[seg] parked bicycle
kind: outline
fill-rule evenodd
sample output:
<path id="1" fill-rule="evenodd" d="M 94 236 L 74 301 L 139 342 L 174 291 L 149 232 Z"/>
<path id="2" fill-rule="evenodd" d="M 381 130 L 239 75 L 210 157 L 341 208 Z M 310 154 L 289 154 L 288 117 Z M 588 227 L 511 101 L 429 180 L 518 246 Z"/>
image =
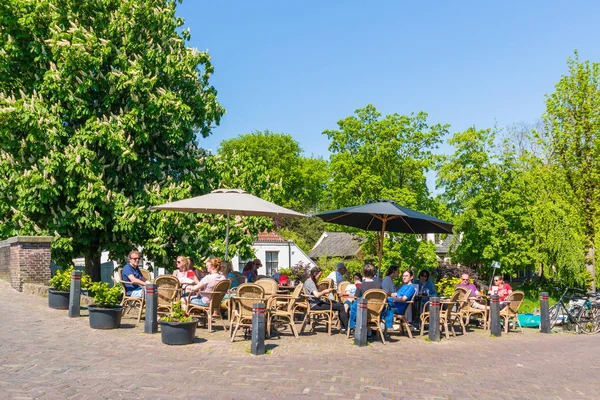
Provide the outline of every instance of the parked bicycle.
<path id="1" fill-rule="evenodd" d="M 578 333 L 594 334 L 600 332 L 600 304 L 595 294 L 585 294 L 585 292 L 579 289 L 566 287 L 558 302 L 551 307 L 549 311 L 551 329 L 556 325 L 560 323 L 568 330 L 573 330 Z M 581 293 L 579 295 L 575 294 L 571 296 L 567 296 L 568 291 Z M 554 290 L 560 291 L 559 287 Z"/>

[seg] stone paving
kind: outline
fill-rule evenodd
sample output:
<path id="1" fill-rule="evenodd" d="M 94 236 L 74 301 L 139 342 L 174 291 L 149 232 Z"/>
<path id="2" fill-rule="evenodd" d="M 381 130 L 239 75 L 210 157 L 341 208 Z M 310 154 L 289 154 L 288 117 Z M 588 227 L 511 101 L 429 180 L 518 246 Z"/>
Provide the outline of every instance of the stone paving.
<path id="1" fill-rule="evenodd" d="M 47 308 L 47 299 L 17 292 L 0 280 L 0 302 L 5 305 L 0 316 L 0 399 L 111 399 L 115 398 L 138 399 L 268 399 L 289 398 L 346 399 L 507 399 L 549 399 L 600 398 L 600 335 L 576 335 L 567 333 L 543 335 L 534 330 L 526 330 L 524 334 L 512 333 L 495 339 L 479 329 L 439 343 L 430 343 L 418 336 L 411 340 L 394 332 L 386 346 L 375 340 L 366 348 L 358 348 L 343 335 L 335 334 L 330 337 L 324 332 L 302 335 L 298 341 L 286 331 L 278 338 L 266 341 L 270 354 L 256 357 L 249 354 L 250 343 L 241 337 L 232 344 L 217 323 L 218 331 L 210 334 L 203 327 L 197 330 L 197 342 L 193 345 L 174 347 L 162 345 L 159 334 L 143 334 L 143 323 L 127 316 L 118 330 L 103 331 L 90 329 L 86 317 L 70 319 L 65 312 Z"/>

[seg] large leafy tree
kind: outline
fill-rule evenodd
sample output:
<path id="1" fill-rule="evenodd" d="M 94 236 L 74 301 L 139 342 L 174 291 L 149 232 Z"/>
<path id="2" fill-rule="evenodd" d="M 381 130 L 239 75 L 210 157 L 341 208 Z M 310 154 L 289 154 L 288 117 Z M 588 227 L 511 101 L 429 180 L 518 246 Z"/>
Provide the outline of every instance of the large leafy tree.
<path id="1" fill-rule="evenodd" d="M 287 134 L 271 132 L 267 130 L 239 135 L 238 137 L 221 142 L 218 152 L 219 157 L 224 164 L 233 161 L 237 168 L 224 179 L 224 183 L 230 185 L 246 185 L 251 183 L 254 187 L 256 182 L 252 182 L 256 168 L 265 171 L 261 175 L 266 177 L 267 181 L 260 183 L 258 195 L 268 195 L 269 199 L 283 206 L 303 212 L 316 211 L 325 199 L 325 187 L 328 177 L 327 162 L 320 158 L 304 157 L 302 149 L 297 141 Z"/>
<path id="2" fill-rule="evenodd" d="M 207 167 L 204 153 L 195 140 L 197 134 L 202 137 L 209 135 L 211 126 L 218 123 L 224 111 L 216 100 L 216 91 L 208 82 L 213 69 L 208 54 L 185 46 L 191 34 L 181 28 L 183 20 L 175 16 L 176 0 L 100 0 L 91 2 L 63 0 L 7 0 L 0 3 L 0 236 L 37 233 L 54 235 L 53 255 L 68 260 L 73 254 L 85 254 L 86 269 L 95 279 L 99 279 L 99 255 L 104 248 L 121 255 L 137 245 L 144 246 L 146 253 L 160 260 L 184 250 L 200 253 L 214 251 L 219 219 L 205 221 L 193 215 L 167 216 L 163 213 L 148 213 L 148 206 L 207 192 L 216 181 L 214 170 Z"/>
<path id="3" fill-rule="evenodd" d="M 585 244 L 585 265 L 592 279 L 592 290 L 596 290 L 596 230 L 599 224 L 600 205 L 600 63 L 580 62 L 576 52 L 575 59 L 568 59 L 569 74 L 562 77 L 555 87 L 555 92 L 547 96 L 544 119 L 554 162 L 563 169 L 567 182 L 574 194 L 574 198 L 584 221 L 586 243 Z"/>
<path id="4" fill-rule="evenodd" d="M 422 112 L 406 116 L 397 114 L 382 116 L 373 105 L 368 105 L 364 108 L 356 110 L 355 114 L 338 121 L 338 130 L 327 130 L 323 132 L 331 141 L 329 148 L 331 153 L 330 162 L 331 179 L 328 186 L 331 194 L 332 207 L 338 208 L 356 205 L 379 199 L 391 199 L 402 205 L 421 211 L 437 214 L 440 208 L 440 203 L 432 199 L 426 183 L 426 172 L 435 166 L 436 157 L 433 152 L 447 132 L 448 126 L 439 124 L 430 125 L 427 120 L 427 114 Z M 419 261 L 412 256 L 421 245 L 414 238 L 399 234 L 390 234 L 390 239 L 385 242 L 388 247 L 384 252 L 384 264 L 400 259 L 408 265 L 416 265 Z M 374 234 L 369 234 L 369 241 L 364 248 L 371 253 L 375 253 Z M 436 256 L 427 245 L 423 244 L 423 251 Z"/>

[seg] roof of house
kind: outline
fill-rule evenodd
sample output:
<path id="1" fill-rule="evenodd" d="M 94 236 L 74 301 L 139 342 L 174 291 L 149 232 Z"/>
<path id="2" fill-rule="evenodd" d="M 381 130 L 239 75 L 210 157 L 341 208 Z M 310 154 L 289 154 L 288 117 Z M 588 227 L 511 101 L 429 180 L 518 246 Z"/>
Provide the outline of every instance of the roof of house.
<path id="1" fill-rule="evenodd" d="M 268 232 L 264 231 L 266 232 L 259 232 L 258 235 L 257 242 L 287 242 L 287 240 L 280 235 L 275 232 Z"/>
<path id="2" fill-rule="evenodd" d="M 309 257 L 314 259 L 322 256 L 333 257 L 349 257 L 356 256 L 360 250 L 361 245 L 365 240 L 365 238 L 357 235 L 343 232 L 324 232 L 309 254 Z"/>
<path id="3" fill-rule="evenodd" d="M 458 243 L 453 244 L 454 236 L 455 235 L 449 234 L 445 239 L 438 244 L 436 246 L 436 254 L 440 255 L 446 255 L 449 253 L 450 249 L 454 250 L 456 248 L 457 244 Z"/>

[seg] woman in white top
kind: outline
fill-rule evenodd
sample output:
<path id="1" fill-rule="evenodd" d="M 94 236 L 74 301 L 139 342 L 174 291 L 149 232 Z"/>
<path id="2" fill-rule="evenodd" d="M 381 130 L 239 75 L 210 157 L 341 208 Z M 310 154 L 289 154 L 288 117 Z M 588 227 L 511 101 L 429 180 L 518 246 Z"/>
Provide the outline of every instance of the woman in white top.
<path id="1" fill-rule="evenodd" d="M 385 279 L 382 282 L 382 289 L 390 296 L 391 294 L 396 292 L 396 288 L 393 280 L 399 276 L 399 266 L 395 265 L 391 265 L 388 269 Z"/>
<path id="2" fill-rule="evenodd" d="M 195 274 L 194 270 L 190 270 L 190 262 L 188 258 L 184 256 L 178 256 L 176 260 L 176 264 L 177 268 L 173 272 L 173 276 L 177 278 L 184 289 L 186 286 L 199 283 L 199 281 Z"/>

